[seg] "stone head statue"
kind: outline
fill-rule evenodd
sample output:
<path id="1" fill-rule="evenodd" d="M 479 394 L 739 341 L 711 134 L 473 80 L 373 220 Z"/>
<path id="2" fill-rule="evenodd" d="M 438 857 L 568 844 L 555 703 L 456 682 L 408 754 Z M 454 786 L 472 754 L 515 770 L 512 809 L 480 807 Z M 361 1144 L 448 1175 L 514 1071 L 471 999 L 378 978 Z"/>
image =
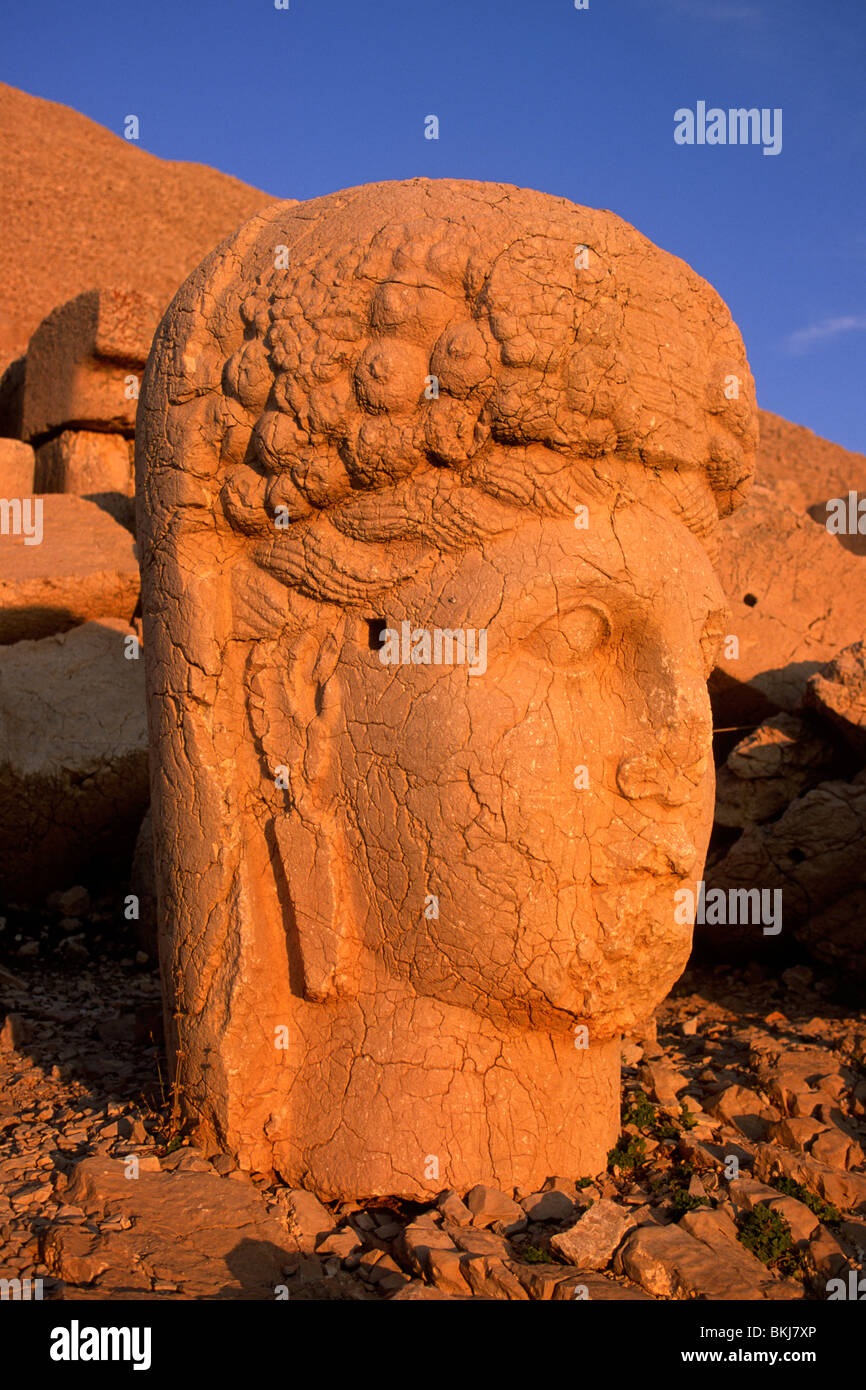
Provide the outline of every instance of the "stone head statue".
<path id="1" fill-rule="evenodd" d="M 675 911 L 675 891 L 699 877 L 712 820 L 711 718 L 705 683 L 725 630 L 725 603 L 711 566 L 717 522 L 748 489 L 756 440 L 755 392 L 739 335 L 721 298 L 688 268 L 613 215 L 510 186 L 420 179 L 369 186 L 265 212 L 214 251 L 181 288 L 154 339 L 138 413 L 137 461 L 162 965 L 181 1104 L 192 1126 L 236 1152 L 242 1164 L 333 1196 L 426 1195 L 483 1181 L 530 1190 L 550 1175 L 599 1172 L 618 1131 L 619 1038 L 652 1012 L 685 966 L 692 932 Z"/>

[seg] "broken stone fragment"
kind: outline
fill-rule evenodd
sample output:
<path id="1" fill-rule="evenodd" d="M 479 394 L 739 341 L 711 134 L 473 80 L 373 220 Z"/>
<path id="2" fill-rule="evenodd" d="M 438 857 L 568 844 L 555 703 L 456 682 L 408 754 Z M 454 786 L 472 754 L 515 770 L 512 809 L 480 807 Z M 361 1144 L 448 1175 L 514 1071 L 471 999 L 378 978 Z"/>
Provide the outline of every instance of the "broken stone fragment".
<path id="1" fill-rule="evenodd" d="M 128 863 L 137 828 L 149 797 L 147 727 L 141 661 L 124 659 L 124 640 L 134 635 L 124 623 L 106 619 L 88 623 L 59 635 L 0 648 L 0 878 L 10 899 L 24 901 L 80 879 L 94 861 Z"/>
<path id="2" fill-rule="evenodd" d="M 860 761 L 866 760 L 866 643 L 860 640 L 845 648 L 822 669 L 810 678 L 804 696 L 804 705 L 818 712 L 839 733 Z"/>
<path id="3" fill-rule="evenodd" d="M 833 936 L 819 933 L 816 921 L 834 922 L 834 917 L 815 917 L 816 904 L 828 906 L 860 889 L 863 877 L 862 843 L 866 830 L 866 783 L 858 776 L 852 783 L 836 780 L 823 782 L 793 802 L 778 820 L 766 825 L 749 825 L 723 858 L 706 871 L 707 892 L 717 888 L 730 899 L 731 892 L 754 889 L 757 884 L 768 897 L 780 893 L 781 920 L 770 923 L 748 911 L 748 922 L 731 922 L 716 928 L 703 927 L 701 931 L 714 931 L 728 949 L 746 947 L 754 952 L 783 932 L 792 931 L 818 956 Z M 858 969 L 864 954 L 854 950 L 849 963 Z"/>
<path id="4" fill-rule="evenodd" d="M 283 1226 L 268 1215 L 263 1199 L 253 1186 L 222 1179 L 212 1172 L 150 1172 L 141 1167 L 137 1178 L 130 1178 L 125 1161 L 90 1157 L 76 1166 L 66 1192 L 70 1201 L 108 1221 L 122 1215 L 130 1220 L 130 1228 L 110 1230 L 97 1237 L 76 1227 L 49 1227 L 43 1238 L 44 1257 L 52 1273 L 72 1283 L 106 1283 L 109 1269 L 117 1271 L 110 1282 L 136 1289 L 150 1287 L 158 1279 L 183 1284 L 186 1296 L 212 1297 L 215 1288 L 225 1297 L 272 1300 L 297 1257 L 289 1251 Z"/>
<path id="5" fill-rule="evenodd" d="M 6 499 L 30 497 L 34 492 L 35 456 L 31 446 L 16 439 L 0 438 L 0 498 Z"/>
<path id="6" fill-rule="evenodd" d="M 787 1289 L 771 1281 L 764 1267 L 744 1249 L 726 1241 L 715 1228 L 711 1234 L 702 1224 L 699 1228 L 713 1241 L 712 1245 L 694 1236 L 681 1226 L 671 1225 L 666 1227 L 642 1226 L 630 1235 L 617 1256 L 614 1267 L 653 1294 L 666 1297 L 701 1297 L 711 1300 L 757 1300 L 769 1297 L 802 1298 L 802 1290 L 795 1287 Z"/>
<path id="7" fill-rule="evenodd" d="M 305 1253 L 311 1253 L 317 1249 L 318 1242 L 333 1233 L 336 1223 L 333 1216 L 314 1194 L 302 1189 L 278 1189 L 274 1199 L 276 1211 L 295 1248 Z"/>
<path id="8" fill-rule="evenodd" d="M 828 1202 L 846 1211 L 866 1210 L 866 1175 L 830 1167 L 810 1155 L 798 1153 L 769 1144 L 760 1144 L 757 1150 L 754 1172 L 757 1178 L 766 1181 L 780 1176 L 802 1185 Z"/>
<path id="9" fill-rule="evenodd" d="M 422 1277 L 428 1272 L 431 1249 L 450 1251 L 456 1251 L 457 1247 L 452 1239 L 444 1233 L 440 1225 L 428 1214 L 420 1216 L 405 1227 L 396 1244 L 398 1254 L 414 1273 Z"/>
<path id="10" fill-rule="evenodd" d="M 550 1243 L 552 1249 L 564 1261 L 582 1270 L 600 1270 L 608 1265 L 624 1236 L 634 1225 L 633 1214 L 607 1198 L 597 1202 L 568 1229 L 553 1236 Z"/>
<path id="11" fill-rule="evenodd" d="M 452 1246 L 431 1247 L 428 1251 L 426 1262 L 426 1270 L 436 1287 L 446 1293 L 467 1296 L 471 1290 L 464 1276 L 462 1267 L 463 1253 Z"/>
<path id="12" fill-rule="evenodd" d="M 679 1073 L 668 1061 L 654 1062 L 650 1061 L 643 1064 L 639 1069 L 638 1075 L 640 1080 L 646 1087 L 650 1096 L 664 1108 L 678 1113 L 680 1108 L 679 1095 L 688 1085 L 688 1078 Z"/>
<path id="13" fill-rule="evenodd" d="M 130 434 L 134 431 L 139 384 L 161 312 L 159 303 L 135 291 L 115 288 L 90 289 L 52 311 L 31 336 L 26 357 L 22 414 L 22 437 L 32 442 L 70 427 L 85 429 L 95 427 Z"/>
<path id="14" fill-rule="evenodd" d="M 132 441 L 122 434 L 78 430 L 63 432 L 40 446 L 36 455 L 35 481 L 37 492 L 72 494 L 81 496 L 99 506 L 127 529 L 134 529 L 134 478 Z"/>
<path id="15" fill-rule="evenodd" d="M 17 535 L 0 535 L 0 645 L 45 637 L 88 621 L 107 618 L 131 621 L 139 596 L 139 572 L 134 542 L 128 531 L 91 501 L 72 495 L 49 495 L 25 499 L 22 528 Z"/>
<path id="16" fill-rule="evenodd" d="M 499 1190 L 479 1183 L 466 1194 L 465 1205 L 472 1214 L 473 1226 L 486 1227 L 498 1224 L 506 1235 L 523 1230 L 527 1221 L 526 1213 L 515 1201 Z"/>
<path id="17" fill-rule="evenodd" d="M 834 746 L 800 716 L 784 713 L 766 721 L 740 741 L 731 752 L 717 774 L 715 818 L 717 824 L 733 828 L 740 828 L 774 819 L 798 796 L 825 778 L 835 756 Z"/>
<path id="18" fill-rule="evenodd" d="M 563 1192 L 553 1189 L 531 1194 L 522 1200 L 520 1204 L 530 1221 L 542 1223 L 547 1222 L 560 1222 L 572 1219 L 575 1212 L 575 1203 Z"/>
<path id="19" fill-rule="evenodd" d="M 447 1190 L 442 1193 L 437 1201 L 437 1206 L 446 1221 L 457 1226 L 467 1226 L 473 1223 L 473 1213 L 453 1190 Z"/>
<path id="20" fill-rule="evenodd" d="M 529 1294 L 504 1261 L 497 1256 L 481 1254 L 476 1254 L 463 1255 L 461 1262 L 461 1272 L 473 1294 L 477 1297 L 515 1301 L 528 1300 Z"/>
<path id="21" fill-rule="evenodd" d="M 753 1140 L 765 1138 L 769 1125 L 779 1119 L 779 1112 L 752 1089 L 734 1084 L 727 1087 L 705 1100 L 705 1108 L 709 1113 L 734 1126 L 740 1133 Z"/>

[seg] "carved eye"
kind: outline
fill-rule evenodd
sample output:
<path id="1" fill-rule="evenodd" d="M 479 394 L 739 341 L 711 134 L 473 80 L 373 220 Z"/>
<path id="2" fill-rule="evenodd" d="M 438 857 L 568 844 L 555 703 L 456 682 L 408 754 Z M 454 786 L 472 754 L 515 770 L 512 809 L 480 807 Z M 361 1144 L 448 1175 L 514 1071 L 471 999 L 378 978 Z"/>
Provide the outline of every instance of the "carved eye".
<path id="1" fill-rule="evenodd" d="M 548 620 L 534 631 L 526 641 L 525 648 L 533 658 L 567 671 L 577 671 L 585 668 L 602 650 L 611 636 L 612 624 L 609 615 L 602 605 L 594 603 L 580 606 Z"/>

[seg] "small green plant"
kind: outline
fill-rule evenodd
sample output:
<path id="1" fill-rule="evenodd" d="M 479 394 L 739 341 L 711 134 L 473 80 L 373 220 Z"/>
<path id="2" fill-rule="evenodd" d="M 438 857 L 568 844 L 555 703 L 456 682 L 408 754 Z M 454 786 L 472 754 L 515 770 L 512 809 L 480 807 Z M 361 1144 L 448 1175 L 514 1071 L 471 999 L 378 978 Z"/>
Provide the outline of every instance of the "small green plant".
<path id="1" fill-rule="evenodd" d="M 697 1118 L 689 1110 L 685 1102 L 681 1102 L 681 1107 L 680 1118 L 682 1127 L 687 1131 L 691 1130 L 697 1126 L 698 1122 Z"/>
<path id="2" fill-rule="evenodd" d="M 642 1090 L 633 1091 L 631 1098 L 622 1108 L 622 1126 L 632 1125 L 657 1141 L 679 1138 L 683 1130 L 693 1129 L 698 1122 L 687 1108 L 685 1102 L 681 1103 L 678 1121 L 662 1113 Z"/>
<path id="3" fill-rule="evenodd" d="M 644 1162 L 646 1155 L 646 1142 L 641 1136 L 629 1136 L 621 1135 L 615 1147 L 608 1153 L 608 1169 L 617 1168 L 621 1171 L 628 1172 L 639 1166 Z"/>
<path id="4" fill-rule="evenodd" d="M 675 1187 L 671 1192 L 670 1204 L 673 1215 L 677 1218 L 689 1211 L 708 1205 L 707 1198 L 690 1194 L 685 1187 Z"/>
<path id="5" fill-rule="evenodd" d="M 644 1091 L 639 1090 L 634 1093 L 632 1099 L 622 1108 L 622 1122 L 623 1126 L 631 1124 L 640 1129 L 650 1129 L 656 1124 L 658 1117 L 656 1108 L 649 1099 Z"/>
<path id="6" fill-rule="evenodd" d="M 738 1237 L 741 1243 L 767 1267 L 781 1274 L 799 1278 L 803 1277 L 802 1259 L 794 1245 L 789 1224 L 775 1211 L 763 1204 L 757 1204 L 752 1211 L 740 1217 Z"/>
<path id="7" fill-rule="evenodd" d="M 842 1218 L 840 1211 L 836 1206 L 823 1200 L 804 1186 L 786 1177 L 779 1177 L 772 1182 L 773 1186 L 784 1195 L 792 1197 L 803 1203 L 818 1219 L 826 1224 L 838 1224 Z"/>
<path id="8" fill-rule="evenodd" d="M 584 1189 L 592 1185 L 594 1180 L 588 1177 L 583 1177 L 575 1181 L 575 1187 L 580 1190 Z"/>
<path id="9" fill-rule="evenodd" d="M 551 1258 L 549 1253 L 539 1247 L 531 1245 L 526 1245 L 521 1252 L 521 1257 L 524 1262 L 531 1263 L 548 1263 Z"/>

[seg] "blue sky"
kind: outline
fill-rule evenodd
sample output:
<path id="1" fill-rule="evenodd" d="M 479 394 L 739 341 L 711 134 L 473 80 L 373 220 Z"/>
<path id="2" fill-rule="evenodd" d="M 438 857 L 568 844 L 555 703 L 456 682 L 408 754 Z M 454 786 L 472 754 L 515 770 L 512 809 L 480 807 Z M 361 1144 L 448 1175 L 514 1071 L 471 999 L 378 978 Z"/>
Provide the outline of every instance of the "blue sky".
<path id="1" fill-rule="evenodd" d="M 422 175 L 511 182 L 613 210 L 710 280 L 729 304 L 746 342 L 761 405 L 851 448 L 866 451 L 866 119 L 866 6 L 862 0 L 593 0 L 580 12 L 571 0 L 290 0 L 289 10 L 275 10 L 274 0 L 149 0 L 142 6 L 115 0 L 42 0 L 6 11 L 0 77 L 14 86 L 73 107 L 121 134 L 125 115 L 139 115 L 142 147 L 162 157 L 205 162 L 274 194 L 304 199 L 357 183 Z M 673 112 L 700 102 L 716 107 L 782 108 L 782 153 L 765 156 L 760 145 L 676 145 Z M 439 117 L 439 141 L 424 139 L 424 117 Z"/>

